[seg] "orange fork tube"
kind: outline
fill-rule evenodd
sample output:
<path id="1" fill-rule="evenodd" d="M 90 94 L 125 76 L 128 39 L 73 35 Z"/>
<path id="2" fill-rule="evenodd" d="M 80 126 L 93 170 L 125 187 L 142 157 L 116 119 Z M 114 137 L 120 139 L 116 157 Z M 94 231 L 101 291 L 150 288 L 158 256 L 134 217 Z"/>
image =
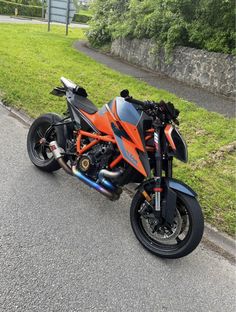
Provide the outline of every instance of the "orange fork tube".
<path id="1" fill-rule="evenodd" d="M 145 141 L 147 141 L 152 138 L 153 138 L 153 135 L 149 135 L 145 137 Z"/>
<path id="2" fill-rule="evenodd" d="M 150 152 L 155 152 L 155 148 L 151 146 L 146 146 L 146 150 Z"/>

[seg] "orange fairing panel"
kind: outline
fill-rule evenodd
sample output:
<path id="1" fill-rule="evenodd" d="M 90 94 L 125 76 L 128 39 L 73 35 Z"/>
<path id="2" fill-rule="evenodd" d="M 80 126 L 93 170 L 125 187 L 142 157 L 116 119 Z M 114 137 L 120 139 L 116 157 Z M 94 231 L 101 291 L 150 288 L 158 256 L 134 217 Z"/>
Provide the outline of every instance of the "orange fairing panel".
<path id="1" fill-rule="evenodd" d="M 121 120 L 121 124 L 124 129 L 135 144 L 138 149 L 144 152 L 145 151 L 142 140 L 141 140 L 139 132 L 137 126 L 131 124 L 127 122 L 122 122 Z"/>
<path id="2" fill-rule="evenodd" d="M 171 135 L 171 134 L 173 130 L 174 129 L 172 125 L 168 124 L 165 128 L 164 131 L 167 139 L 169 143 L 173 150 L 176 150 L 176 147 Z"/>
<path id="3" fill-rule="evenodd" d="M 93 114 L 89 114 L 81 110 L 84 115 L 89 119 L 96 128 L 97 129 L 101 132 L 106 134 L 113 135 L 109 119 L 109 112 L 100 113 L 102 112 L 100 111 L 96 112 L 98 113 Z"/>
<path id="4" fill-rule="evenodd" d="M 134 144 L 135 144 L 137 149 L 141 150 L 143 153 L 145 150 L 145 146 L 144 148 L 143 143 L 138 130 L 138 124 L 140 120 L 141 116 L 141 114 L 135 109 L 131 103 L 126 102 L 124 98 L 117 97 L 113 103 L 112 109 L 115 113 L 115 115 L 119 121 L 122 127 L 131 139 Z"/>
<path id="5" fill-rule="evenodd" d="M 119 149 L 124 159 L 133 167 L 143 175 L 147 178 L 147 174 L 143 166 L 138 154 L 136 150 L 136 145 L 122 136 L 122 134 L 120 130 L 115 124 L 116 123 L 112 123 L 112 127 L 114 134 L 115 139 Z"/>

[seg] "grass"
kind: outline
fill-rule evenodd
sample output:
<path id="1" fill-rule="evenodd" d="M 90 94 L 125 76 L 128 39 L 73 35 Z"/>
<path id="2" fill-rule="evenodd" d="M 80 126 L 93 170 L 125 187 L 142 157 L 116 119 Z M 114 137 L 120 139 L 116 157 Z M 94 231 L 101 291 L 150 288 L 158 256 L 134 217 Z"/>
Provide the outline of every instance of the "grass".
<path id="1" fill-rule="evenodd" d="M 235 120 L 226 118 L 216 113 L 209 112 L 168 92 L 154 88 L 143 82 L 129 76 L 123 75 L 104 66 L 72 48 L 73 41 L 84 38 L 84 31 L 77 29 L 70 29 L 68 37 L 64 36 L 64 27 L 54 26 L 49 34 L 45 25 L 19 25 L 1 24 L 0 41 L 0 88 L 1 96 L 7 104 L 22 109 L 34 117 L 46 112 L 54 111 L 61 113 L 65 111 L 66 104 L 64 100 L 49 94 L 53 87 L 60 85 L 59 77 L 64 76 L 85 87 L 90 97 L 99 107 L 115 96 L 124 88 L 128 88 L 133 96 L 140 99 L 165 100 L 172 101 L 181 112 L 180 117 L 180 129 L 185 137 L 189 147 L 189 164 L 183 164 L 177 161 L 174 171 L 175 177 L 183 180 L 199 193 L 200 202 L 203 207 L 206 219 L 219 229 L 233 235 L 235 230 L 235 153 L 226 153 L 223 159 L 216 162 L 211 160 L 212 153 L 216 152 L 223 146 L 235 141 Z"/>

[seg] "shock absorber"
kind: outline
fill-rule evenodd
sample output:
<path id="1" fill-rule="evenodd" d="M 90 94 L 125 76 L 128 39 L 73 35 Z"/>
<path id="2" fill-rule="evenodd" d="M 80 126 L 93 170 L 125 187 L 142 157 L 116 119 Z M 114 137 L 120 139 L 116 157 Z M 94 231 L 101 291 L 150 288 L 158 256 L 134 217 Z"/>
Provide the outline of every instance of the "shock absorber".
<path id="1" fill-rule="evenodd" d="M 160 129 L 159 127 L 155 127 L 154 137 L 155 153 L 155 165 L 154 176 L 155 186 L 153 190 L 154 190 L 155 194 L 155 209 L 156 211 L 160 211 L 161 209 L 161 191 L 162 193 L 161 182 L 162 165 L 161 163 L 162 159 L 161 155 L 160 136 Z"/>

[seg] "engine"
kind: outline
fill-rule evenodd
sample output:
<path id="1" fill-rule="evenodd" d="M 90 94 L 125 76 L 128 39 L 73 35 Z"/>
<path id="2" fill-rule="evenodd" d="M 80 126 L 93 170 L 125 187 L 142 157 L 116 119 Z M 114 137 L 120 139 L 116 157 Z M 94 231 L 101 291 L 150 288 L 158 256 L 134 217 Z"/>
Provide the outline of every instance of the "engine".
<path id="1" fill-rule="evenodd" d="M 89 152 L 82 155 L 78 158 L 77 167 L 78 170 L 82 172 L 87 174 L 90 178 L 97 179 L 98 172 L 102 169 L 106 168 L 109 164 L 111 160 L 114 149 L 112 143 L 102 143 L 94 146 Z"/>

